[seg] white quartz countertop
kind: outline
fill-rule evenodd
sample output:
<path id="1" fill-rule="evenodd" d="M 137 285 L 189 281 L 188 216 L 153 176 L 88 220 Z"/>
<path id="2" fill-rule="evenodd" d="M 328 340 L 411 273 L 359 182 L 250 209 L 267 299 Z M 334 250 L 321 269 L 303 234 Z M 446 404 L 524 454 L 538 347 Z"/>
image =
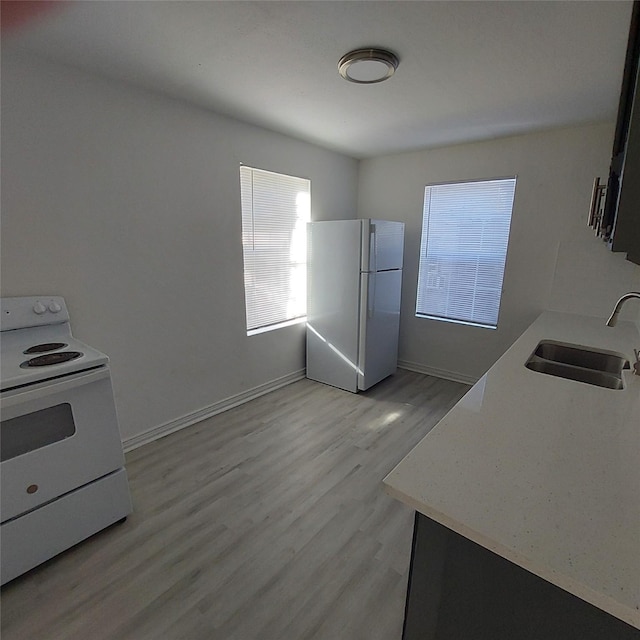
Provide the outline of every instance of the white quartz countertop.
<path id="1" fill-rule="evenodd" d="M 634 626 L 640 629 L 640 377 L 624 371 L 624 389 L 612 390 L 531 371 L 524 365 L 539 342 L 548 339 L 617 352 L 633 362 L 633 348 L 640 348 L 640 334 L 634 323 L 622 322 L 609 329 L 601 319 L 546 311 L 383 481 L 387 492 L 421 513 Z"/>

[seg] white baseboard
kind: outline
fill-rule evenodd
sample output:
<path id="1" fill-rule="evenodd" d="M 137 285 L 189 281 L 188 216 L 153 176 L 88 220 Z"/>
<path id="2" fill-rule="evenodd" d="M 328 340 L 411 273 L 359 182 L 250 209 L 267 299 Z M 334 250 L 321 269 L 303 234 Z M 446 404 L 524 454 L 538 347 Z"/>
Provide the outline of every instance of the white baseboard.
<path id="1" fill-rule="evenodd" d="M 206 407 L 160 425 L 139 434 L 123 440 L 123 449 L 127 452 L 206 419 L 259 397 L 284 386 L 305 378 L 306 370 L 303 369 L 268 382 L 215 403 Z"/>
<path id="2" fill-rule="evenodd" d="M 404 369 L 453 381 L 471 385 L 475 384 L 479 378 L 456 372 L 428 366 L 418 363 L 402 360 L 398 360 L 398 367 Z"/>

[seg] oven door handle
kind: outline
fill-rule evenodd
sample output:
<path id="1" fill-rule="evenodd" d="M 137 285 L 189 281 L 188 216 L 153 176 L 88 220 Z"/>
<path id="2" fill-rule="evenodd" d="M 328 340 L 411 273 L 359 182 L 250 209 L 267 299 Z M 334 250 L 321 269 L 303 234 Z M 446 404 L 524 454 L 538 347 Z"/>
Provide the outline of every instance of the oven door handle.
<path id="1" fill-rule="evenodd" d="M 39 383 L 22 388 L 3 392 L 0 401 L 0 408 L 5 409 L 27 401 L 37 400 L 54 394 L 68 391 L 84 385 L 92 383 L 109 377 L 110 373 L 108 367 L 102 367 L 98 369 L 85 372 L 79 375 L 74 375 L 67 378 L 62 378 L 58 381 L 48 381 Z"/>

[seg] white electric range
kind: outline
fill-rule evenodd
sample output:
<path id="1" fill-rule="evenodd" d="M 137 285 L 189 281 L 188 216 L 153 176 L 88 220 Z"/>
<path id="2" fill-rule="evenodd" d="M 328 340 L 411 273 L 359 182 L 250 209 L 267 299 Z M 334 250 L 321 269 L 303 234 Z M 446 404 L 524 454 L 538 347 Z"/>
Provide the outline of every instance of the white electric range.
<path id="1" fill-rule="evenodd" d="M 72 337 L 67 308 L 63 298 L 54 296 L 2 298 L 0 302 L 0 533 L 1 537 L 0 584 L 5 583 L 106 527 L 125 518 L 132 510 L 107 356 Z"/>

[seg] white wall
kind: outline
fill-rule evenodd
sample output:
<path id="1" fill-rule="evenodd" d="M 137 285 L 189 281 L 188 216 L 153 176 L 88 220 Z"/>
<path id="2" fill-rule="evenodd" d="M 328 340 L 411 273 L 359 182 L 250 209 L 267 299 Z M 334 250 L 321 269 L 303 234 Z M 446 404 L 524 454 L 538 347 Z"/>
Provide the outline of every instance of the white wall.
<path id="1" fill-rule="evenodd" d="M 130 439 L 188 414 L 301 371 L 304 366 L 304 327 L 296 326 L 248 338 L 245 333 L 238 170 L 239 162 L 311 178 L 313 219 L 339 219 L 358 215 L 403 220 L 407 229 L 400 358 L 425 370 L 470 380 L 479 377 L 545 307 L 606 317 L 618 295 L 632 289 L 640 290 L 640 268 L 607 251 L 584 225 L 593 176 L 607 174 L 613 126 L 599 125 L 371 159 L 358 163 L 353 159 L 157 95 L 26 56 L 2 52 L 2 295 L 60 294 L 67 298 L 75 336 L 110 354 L 123 438 Z M 414 318 L 423 188 L 429 182 L 511 175 L 516 173 L 518 181 L 499 330 L 495 331 Z M 626 317 L 640 317 L 632 301 Z"/>
<path id="2" fill-rule="evenodd" d="M 589 315 L 607 317 L 619 295 L 630 290 L 640 290 L 640 268 L 626 261 L 622 255 L 611 254 L 586 226 L 593 177 L 607 175 L 613 136 L 613 125 L 594 125 L 370 159 L 360 162 L 358 217 L 375 217 L 404 221 L 406 225 L 405 258 L 399 358 L 417 369 L 465 380 L 473 380 L 482 375 L 536 317 L 545 308 Z M 499 177 L 518 175 L 498 330 L 483 329 L 414 317 L 424 186 L 429 183 Z M 626 311 L 627 318 L 640 319 L 632 300 Z"/>
<path id="3" fill-rule="evenodd" d="M 299 325 L 247 338 L 245 329 L 238 163 L 311 178 L 313 219 L 356 217 L 357 161 L 299 141 L 214 114 L 162 96 L 24 56 L 2 52 L 2 295 L 63 294 L 69 306 L 74 335 L 110 355 L 122 435 L 126 439 L 304 368 L 304 325 Z"/>

